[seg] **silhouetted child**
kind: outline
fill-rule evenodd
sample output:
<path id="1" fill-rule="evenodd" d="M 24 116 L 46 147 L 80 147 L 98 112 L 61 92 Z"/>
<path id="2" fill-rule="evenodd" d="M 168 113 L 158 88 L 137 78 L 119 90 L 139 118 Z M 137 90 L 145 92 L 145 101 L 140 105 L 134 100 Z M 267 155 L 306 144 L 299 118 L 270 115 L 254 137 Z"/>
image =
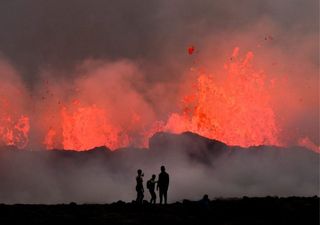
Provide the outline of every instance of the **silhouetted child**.
<path id="1" fill-rule="evenodd" d="M 149 190 L 151 197 L 150 203 L 153 204 L 157 203 L 156 202 L 155 183 L 156 185 L 157 181 L 155 181 L 156 175 L 153 174 L 150 180 L 147 181 L 147 187 Z"/>
<path id="2" fill-rule="evenodd" d="M 136 178 L 136 182 L 137 182 L 136 186 L 137 196 L 136 201 L 138 204 L 142 204 L 143 202 L 144 195 L 143 178 L 141 178 L 145 175 L 143 174 L 141 169 L 140 169 L 137 171 L 138 175 Z"/>
<path id="3" fill-rule="evenodd" d="M 158 177 L 158 181 L 157 190 L 159 190 L 160 204 L 162 204 L 162 200 L 164 197 L 164 203 L 167 204 L 167 194 L 169 183 L 169 174 L 165 172 L 165 167 L 163 166 L 161 166 L 161 172 Z"/>

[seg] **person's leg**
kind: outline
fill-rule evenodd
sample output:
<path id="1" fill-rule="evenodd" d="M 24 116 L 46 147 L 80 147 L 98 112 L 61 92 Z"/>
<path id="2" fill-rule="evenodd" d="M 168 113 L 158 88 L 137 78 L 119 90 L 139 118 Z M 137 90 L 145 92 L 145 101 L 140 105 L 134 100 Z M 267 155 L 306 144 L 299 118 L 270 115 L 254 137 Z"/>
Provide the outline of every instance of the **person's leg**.
<path id="1" fill-rule="evenodd" d="M 143 196 L 144 198 L 142 190 L 138 190 L 137 193 L 137 202 L 138 204 L 142 204 L 143 200 Z"/>
<path id="2" fill-rule="evenodd" d="M 150 194 L 152 194 L 152 199 L 151 203 L 155 204 L 156 202 L 156 195 L 154 191 Z"/>
<path id="3" fill-rule="evenodd" d="M 141 192 L 141 204 L 143 204 L 144 195 L 142 189 Z"/>
<path id="4" fill-rule="evenodd" d="M 164 196 L 164 203 L 167 204 L 167 190 L 164 190 L 164 194 L 163 192 Z"/>
<path id="5" fill-rule="evenodd" d="M 153 200 L 153 194 L 151 190 L 149 190 L 150 196 L 151 196 L 150 201 L 151 204 Z"/>
<path id="6" fill-rule="evenodd" d="M 138 190 L 137 189 L 137 193 L 136 202 L 139 203 L 140 194 Z"/>
<path id="7" fill-rule="evenodd" d="M 162 204 L 163 194 L 162 190 L 160 188 L 159 194 L 160 200 L 160 204 Z"/>

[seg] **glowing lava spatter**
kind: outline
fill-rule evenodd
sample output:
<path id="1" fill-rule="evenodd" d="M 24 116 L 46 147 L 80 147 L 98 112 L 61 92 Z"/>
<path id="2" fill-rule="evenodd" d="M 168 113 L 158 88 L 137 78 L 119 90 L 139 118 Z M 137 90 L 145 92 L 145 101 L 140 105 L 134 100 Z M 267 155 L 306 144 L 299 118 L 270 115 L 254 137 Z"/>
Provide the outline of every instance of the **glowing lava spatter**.
<path id="1" fill-rule="evenodd" d="M 274 112 L 271 105 L 269 92 L 264 73 L 254 69 L 252 62 L 254 56 L 252 52 L 248 52 L 243 60 L 239 56 L 239 48 L 235 48 L 232 56 L 232 60 L 225 64 L 225 79 L 219 82 L 215 82 L 214 75 L 204 74 L 200 74 L 197 81 L 197 88 L 194 94 L 184 97 L 184 109 L 182 113 L 178 114 L 172 114 L 163 130 L 174 132 L 191 131 L 207 137 L 219 140 L 231 145 L 249 146 L 254 145 L 279 145 L 278 137 L 279 129 L 276 122 Z"/>
<path id="2" fill-rule="evenodd" d="M 69 100 L 59 99 L 58 104 L 54 105 L 48 96 L 48 108 L 39 120 L 45 131 L 43 142 L 47 149 L 62 148 L 82 151 L 99 146 L 106 146 L 112 149 L 129 146 L 146 147 L 149 139 L 155 132 L 164 131 L 178 133 L 186 131 L 190 131 L 209 138 L 218 140 L 230 145 L 250 146 L 255 145 L 282 145 L 280 140 L 281 126 L 277 119 L 272 102 L 275 95 L 272 95 L 272 87 L 266 74 L 254 67 L 254 55 L 251 51 L 242 57 L 239 53 L 239 48 L 235 48 L 231 56 L 224 65 L 224 71 L 217 73 L 208 73 L 199 69 L 194 85 L 195 89 L 190 89 L 189 93 L 181 97 L 183 106 L 180 112 L 170 114 L 166 121 L 156 120 L 152 113 L 146 104 L 142 104 L 138 95 L 131 96 L 131 101 L 124 104 L 112 104 L 114 97 L 105 102 L 105 98 L 101 98 L 101 93 L 112 96 L 117 96 L 118 102 L 127 95 L 122 91 L 129 89 L 129 84 L 123 90 L 115 84 L 121 83 L 124 79 L 115 80 L 110 87 L 96 92 L 92 91 L 101 80 L 89 80 L 89 84 L 82 95 L 77 92 L 72 94 L 77 100 L 70 101 L 70 96 L 66 95 Z M 14 106 L 10 108 L 7 101 L 0 99 L 0 145 L 14 145 L 24 149 L 27 145 L 30 126 L 28 117 L 23 113 L 18 113 Z M 318 146 L 305 139 L 300 144 L 312 149 L 319 150 Z M 118 87 L 118 95 L 112 95 L 115 91 L 112 86 Z M 131 70 L 125 70 L 124 73 Z"/>
<path id="3" fill-rule="evenodd" d="M 138 112 L 132 112 L 132 122 L 119 125 L 112 119 L 118 115 L 110 115 L 108 109 L 95 105 L 80 105 L 81 99 L 61 108 L 61 129 L 49 128 L 44 142 L 49 150 L 55 146 L 61 146 L 65 149 L 84 150 L 103 145 L 113 149 L 130 145 L 147 147 L 149 137 L 159 131 L 167 131 L 177 133 L 185 131 L 191 131 L 206 137 L 216 139 L 231 145 L 249 146 L 254 145 L 279 145 L 278 135 L 279 131 L 270 100 L 270 92 L 265 74 L 261 71 L 257 71 L 252 64 L 253 52 L 248 52 L 244 58 L 239 57 L 239 48 L 235 48 L 232 55 L 232 59 L 224 65 L 224 74 L 208 74 L 200 72 L 195 84 L 196 90 L 183 98 L 183 110 L 179 113 L 174 113 L 169 116 L 168 121 L 157 121 L 145 126 L 139 126 L 141 119 Z M 215 79 L 215 77 L 224 77 L 224 79 Z M 60 143 L 54 142 L 60 139 Z"/>
<path id="4" fill-rule="evenodd" d="M 108 116 L 107 111 L 94 105 L 90 106 L 79 106 L 77 107 L 63 107 L 61 110 L 61 114 L 62 136 L 62 146 L 64 149 L 77 150 L 87 150 L 99 146 L 106 146 L 112 149 L 128 146 L 129 144 L 129 139 L 122 129 L 113 124 Z M 61 145 L 59 143 L 55 143 L 55 139 L 58 134 L 57 130 L 50 128 L 46 136 L 44 143 L 49 150 Z"/>
<path id="5" fill-rule="evenodd" d="M 5 145 L 10 145 L 15 146 L 21 149 L 25 148 L 27 146 L 29 139 L 28 134 L 29 136 L 30 125 L 28 116 L 17 113 L 11 106 L 8 100 L 2 97 L 0 100 L 0 146 Z"/>

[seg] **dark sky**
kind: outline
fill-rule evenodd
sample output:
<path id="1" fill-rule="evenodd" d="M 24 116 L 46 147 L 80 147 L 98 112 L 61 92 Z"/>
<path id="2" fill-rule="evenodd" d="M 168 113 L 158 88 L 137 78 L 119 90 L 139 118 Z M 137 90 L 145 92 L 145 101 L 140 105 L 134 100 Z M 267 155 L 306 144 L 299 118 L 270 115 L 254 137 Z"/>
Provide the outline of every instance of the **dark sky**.
<path id="1" fill-rule="evenodd" d="M 203 0 L 199 1 L 167 0 L 161 1 L 149 0 L 133 1 L 111 0 L 69 0 L 65 1 L 49 0 L 1 0 L 0 5 L 0 52 L 18 68 L 26 81 L 30 82 L 37 77 L 37 71 L 45 65 L 57 69 L 71 69 L 74 64 L 88 58 L 115 60 L 121 58 L 127 58 L 137 60 L 146 60 L 150 63 L 163 64 L 165 68 L 169 67 L 163 57 L 169 53 L 179 56 L 178 49 L 184 48 L 189 42 L 195 42 L 208 35 L 224 32 L 239 30 L 249 27 L 263 17 L 269 17 L 289 32 L 295 32 L 290 29 L 298 24 L 303 24 L 303 32 L 317 32 L 318 10 L 318 0 L 257 1 L 253 0 L 231 1 L 221 1 Z"/>

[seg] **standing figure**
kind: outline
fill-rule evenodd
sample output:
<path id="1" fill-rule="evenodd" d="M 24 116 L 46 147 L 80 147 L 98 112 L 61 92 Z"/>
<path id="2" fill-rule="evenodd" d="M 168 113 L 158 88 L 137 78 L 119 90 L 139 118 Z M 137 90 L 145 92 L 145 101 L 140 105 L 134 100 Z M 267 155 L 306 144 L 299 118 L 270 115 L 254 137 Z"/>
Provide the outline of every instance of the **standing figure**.
<path id="1" fill-rule="evenodd" d="M 167 194 L 169 183 L 169 174 L 165 172 L 165 167 L 163 166 L 161 166 L 161 172 L 158 177 L 158 181 L 157 190 L 159 190 L 160 202 L 160 204 L 162 204 L 162 200 L 164 197 L 164 203 L 167 204 Z"/>
<path id="2" fill-rule="evenodd" d="M 155 184 L 157 183 L 156 179 L 155 181 L 156 175 L 153 174 L 150 180 L 147 181 L 147 187 L 149 190 L 151 197 L 150 203 L 153 204 L 157 203 L 156 202 Z"/>
<path id="3" fill-rule="evenodd" d="M 136 178 L 136 182 L 137 182 L 136 186 L 137 196 L 136 201 L 138 204 L 142 204 L 143 202 L 144 195 L 143 178 L 144 174 L 143 174 L 141 169 L 140 169 L 137 171 L 138 175 Z"/>

